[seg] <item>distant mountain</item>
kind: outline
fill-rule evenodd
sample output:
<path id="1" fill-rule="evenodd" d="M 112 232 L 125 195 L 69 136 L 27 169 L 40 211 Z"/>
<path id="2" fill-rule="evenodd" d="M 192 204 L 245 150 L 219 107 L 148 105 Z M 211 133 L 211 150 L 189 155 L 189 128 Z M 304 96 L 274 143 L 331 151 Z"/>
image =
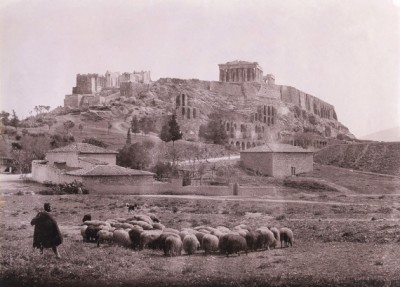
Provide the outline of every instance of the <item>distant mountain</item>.
<path id="1" fill-rule="evenodd" d="M 360 139 L 367 140 L 381 141 L 392 142 L 399 141 L 400 143 L 400 126 L 398 127 L 397 127 L 380 131 L 361 137 Z"/>

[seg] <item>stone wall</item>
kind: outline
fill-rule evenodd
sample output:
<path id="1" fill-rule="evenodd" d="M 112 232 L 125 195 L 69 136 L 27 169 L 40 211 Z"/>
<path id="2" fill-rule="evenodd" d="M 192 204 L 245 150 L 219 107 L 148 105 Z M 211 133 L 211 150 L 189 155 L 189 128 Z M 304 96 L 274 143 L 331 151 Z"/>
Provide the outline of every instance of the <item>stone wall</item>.
<path id="1" fill-rule="evenodd" d="M 104 97 L 100 95 L 95 95 L 91 94 L 89 95 L 74 94 L 70 95 L 66 95 L 64 99 L 64 107 L 75 108 L 88 108 L 91 106 L 100 105 L 104 103 L 105 103 L 105 97 Z"/>
<path id="2" fill-rule="evenodd" d="M 118 190 L 129 190 L 134 191 L 142 186 L 146 186 L 153 185 L 154 181 L 153 176 L 143 175 L 136 176 L 98 176 L 82 177 L 82 181 L 84 185 L 88 188 L 91 193 L 107 193 L 111 194 Z"/>
<path id="3" fill-rule="evenodd" d="M 295 174 L 298 174 L 308 172 L 312 172 L 313 168 L 313 153 L 273 153 L 273 170 L 272 177 L 283 177 L 290 176 L 292 172 L 291 168 L 294 167 L 295 169 Z"/>
<path id="4" fill-rule="evenodd" d="M 82 181 L 80 177 L 76 176 L 65 175 L 63 170 L 58 168 L 51 164 L 45 161 L 35 160 L 37 161 L 32 161 L 32 179 L 40 183 L 51 182 L 56 184 L 61 183 L 70 183 L 75 180 L 80 182 Z"/>

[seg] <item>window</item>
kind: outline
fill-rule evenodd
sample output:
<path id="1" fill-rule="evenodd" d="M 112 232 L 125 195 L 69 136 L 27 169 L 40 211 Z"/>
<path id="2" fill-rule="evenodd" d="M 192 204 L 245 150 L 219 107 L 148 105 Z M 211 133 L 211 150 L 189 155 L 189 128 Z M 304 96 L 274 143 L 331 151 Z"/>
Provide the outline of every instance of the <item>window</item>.
<path id="1" fill-rule="evenodd" d="M 295 167 L 291 167 L 291 175 L 294 176 L 296 175 L 296 172 Z"/>

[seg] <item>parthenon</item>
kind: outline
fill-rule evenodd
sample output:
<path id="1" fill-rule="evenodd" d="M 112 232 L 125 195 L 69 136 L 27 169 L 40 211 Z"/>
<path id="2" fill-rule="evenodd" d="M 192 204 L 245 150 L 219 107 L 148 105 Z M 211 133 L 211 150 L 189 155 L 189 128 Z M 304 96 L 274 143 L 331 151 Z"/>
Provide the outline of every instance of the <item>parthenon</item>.
<path id="1" fill-rule="evenodd" d="M 237 61 L 228 62 L 224 64 L 219 64 L 220 73 L 219 80 L 222 82 L 249 82 L 254 81 L 261 82 L 263 79 L 263 69 L 259 66 L 257 62 L 251 62 L 241 61 L 235 60 Z"/>

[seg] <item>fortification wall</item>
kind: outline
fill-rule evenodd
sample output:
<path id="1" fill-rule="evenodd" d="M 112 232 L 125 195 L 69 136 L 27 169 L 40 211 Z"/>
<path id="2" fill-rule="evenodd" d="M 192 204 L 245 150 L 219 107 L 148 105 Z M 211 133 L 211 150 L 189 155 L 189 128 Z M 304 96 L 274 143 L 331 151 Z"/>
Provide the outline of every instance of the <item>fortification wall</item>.
<path id="1" fill-rule="evenodd" d="M 242 83 L 235 83 L 215 82 L 211 82 L 210 85 L 210 91 L 213 91 L 220 94 L 224 94 L 233 95 L 239 97 L 243 97 L 244 95 L 242 87 Z M 249 90 L 250 92 L 250 87 Z"/>

